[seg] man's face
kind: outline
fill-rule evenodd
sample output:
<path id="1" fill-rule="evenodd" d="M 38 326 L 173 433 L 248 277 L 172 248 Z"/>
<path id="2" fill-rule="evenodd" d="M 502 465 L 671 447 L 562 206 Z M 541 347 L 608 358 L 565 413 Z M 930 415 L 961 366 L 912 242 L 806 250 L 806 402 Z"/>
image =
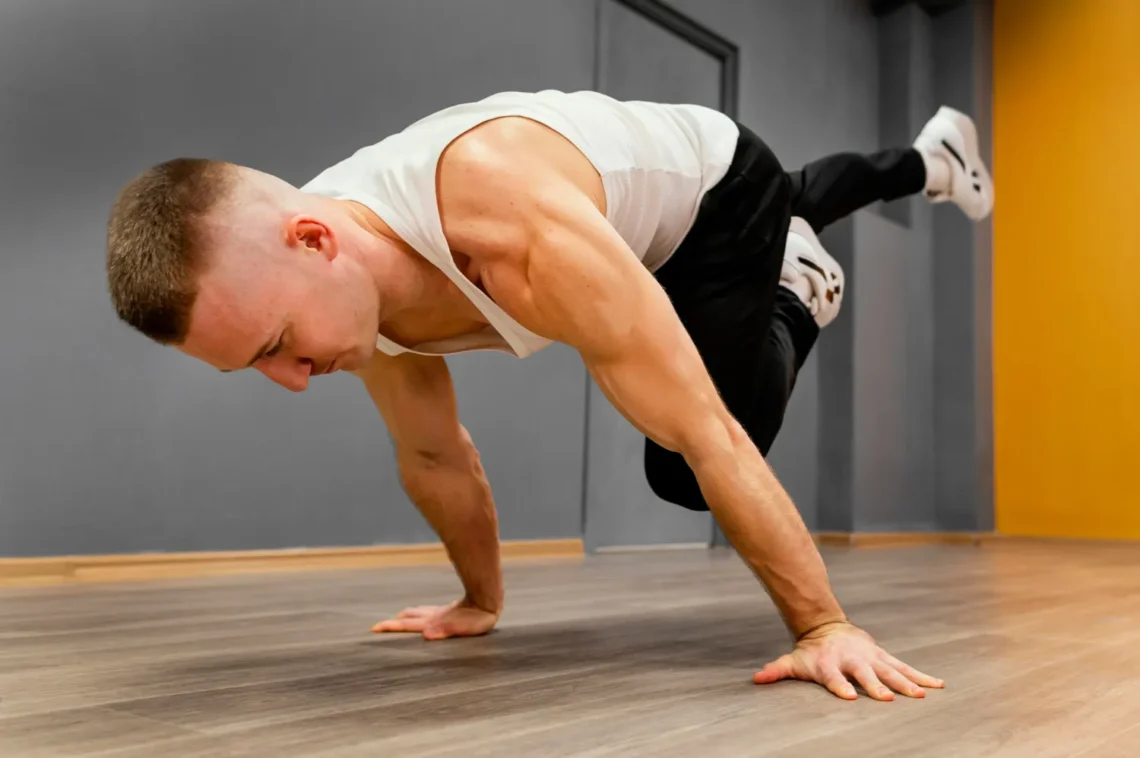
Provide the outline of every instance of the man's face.
<path id="1" fill-rule="evenodd" d="M 293 391 L 304 391 L 311 377 L 337 370 L 353 370 L 366 364 L 374 352 L 378 325 L 378 296 L 372 276 L 351 256 L 345 255 L 331 235 L 303 226 L 297 232 L 286 229 L 278 239 L 290 240 L 277 245 L 276 240 L 257 250 L 217 251 L 200 279 L 188 337 L 179 349 L 224 371 L 253 367 L 278 384 Z"/>

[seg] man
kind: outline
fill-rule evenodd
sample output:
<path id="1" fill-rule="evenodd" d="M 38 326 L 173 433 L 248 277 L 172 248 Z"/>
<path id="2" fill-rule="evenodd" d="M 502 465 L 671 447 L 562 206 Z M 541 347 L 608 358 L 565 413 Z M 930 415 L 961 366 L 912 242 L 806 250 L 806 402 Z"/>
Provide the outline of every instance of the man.
<path id="1" fill-rule="evenodd" d="M 794 650 L 755 674 L 757 684 L 793 677 L 821 683 L 840 698 L 855 699 L 854 679 L 875 699 L 893 699 L 892 691 L 915 697 L 943 684 L 890 656 L 848 621 L 830 588 L 824 564 L 797 511 L 763 459 L 778 431 L 796 375 L 822 326 L 837 315 L 844 278 L 813 232 L 871 202 L 925 192 L 934 202 L 953 201 L 975 220 L 990 213 L 992 190 L 969 118 L 947 108 L 939 111 L 910 148 L 828 157 L 788 174 L 758 136 L 720 113 L 696 106 L 616 101 L 595 92 L 503 93 L 433 114 L 326 170 L 300 189 L 249 167 L 183 158 L 150 168 L 124 188 L 110 216 L 107 265 L 111 297 L 121 318 L 146 335 L 227 372 L 253 367 L 287 389 L 303 391 L 314 376 L 347 370 L 359 376 L 392 433 L 403 486 L 444 543 L 466 591 L 462 599 L 445 607 L 411 608 L 374 628 L 378 632 L 418 632 L 430 639 L 487 633 L 496 623 L 504 603 L 494 502 L 474 444 L 459 420 L 444 354 L 494 348 L 522 358 L 557 340 L 578 350 L 596 382 L 616 408 L 647 437 L 645 467 L 649 483 L 662 498 L 687 508 L 711 510 L 729 540 L 767 588 L 795 639 Z"/>

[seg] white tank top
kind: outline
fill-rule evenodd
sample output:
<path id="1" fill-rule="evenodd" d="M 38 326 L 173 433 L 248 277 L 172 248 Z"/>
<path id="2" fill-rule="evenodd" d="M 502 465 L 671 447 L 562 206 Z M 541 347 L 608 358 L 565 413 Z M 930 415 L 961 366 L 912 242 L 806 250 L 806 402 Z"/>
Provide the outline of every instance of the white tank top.
<path id="1" fill-rule="evenodd" d="M 702 106 L 617 100 L 595 92 L 563 92 L 550 90 L 533 93 L 506 92 L 439 111 L 328 168 L 301 188 L 305 192 L 362 203 L 384 220 L 398 236 L 449 277 L 485 316 L 490 324 L 482 333 L 405 347 L 378 334 L 377 348 L 393 356 L 404 352 L 437 355 L 484 349 L 499 350 L 524 358 L 551 343 L 521 326 L 457 268 L 444 235 L 438 211 L 435 181 L 438 160 L 443 150 L 457 137 L 485 121 L 504 116 L 524 116 L 556 130 L 582 151 L 600 173 L 606 195 L 607 219 L 650 272 L 665 264 L 691 227 L 704 194 L 724 176 L 734 156 L 738 135 L 737 125 L 725 115 Z"/>

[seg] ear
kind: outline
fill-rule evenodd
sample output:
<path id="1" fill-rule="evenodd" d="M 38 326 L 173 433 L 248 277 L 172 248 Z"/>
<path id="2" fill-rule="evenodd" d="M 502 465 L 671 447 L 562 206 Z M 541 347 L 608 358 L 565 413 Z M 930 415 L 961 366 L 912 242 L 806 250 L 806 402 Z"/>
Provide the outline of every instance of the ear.
<path id="1" fill-rule="evenodd" d="M 290 247 L 302 252 L 308 252 L 317 253 L 331 260 L 335 258 L 339 251 L 338 239 L 331 228 L 324 222 L 312 216 L 304 215 L 297 215 L 290 218 L 286 224 L 285 230 L 286 240 Z"/>

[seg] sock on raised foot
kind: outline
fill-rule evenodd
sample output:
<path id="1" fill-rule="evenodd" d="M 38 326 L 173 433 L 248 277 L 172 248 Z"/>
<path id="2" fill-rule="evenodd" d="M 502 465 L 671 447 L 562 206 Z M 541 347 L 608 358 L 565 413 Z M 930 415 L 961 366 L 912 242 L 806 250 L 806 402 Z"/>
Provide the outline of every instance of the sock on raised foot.
<path id="1" fill-rule="evenodd" d="M 951 192 L 951 167 L 946 157 L 920 149 L 919 152 L 923 159 L 926 171 L 926 183 L 923 191 L 928 195 L 941 195 Z"/>
<path id="2" fill-rule="evenodd" d="M 814 292 L 809 281 L 804 277 L 799 277 L 792 281 L 781 281 L 781 285 L 792 292 L 810 309 Z"/>

